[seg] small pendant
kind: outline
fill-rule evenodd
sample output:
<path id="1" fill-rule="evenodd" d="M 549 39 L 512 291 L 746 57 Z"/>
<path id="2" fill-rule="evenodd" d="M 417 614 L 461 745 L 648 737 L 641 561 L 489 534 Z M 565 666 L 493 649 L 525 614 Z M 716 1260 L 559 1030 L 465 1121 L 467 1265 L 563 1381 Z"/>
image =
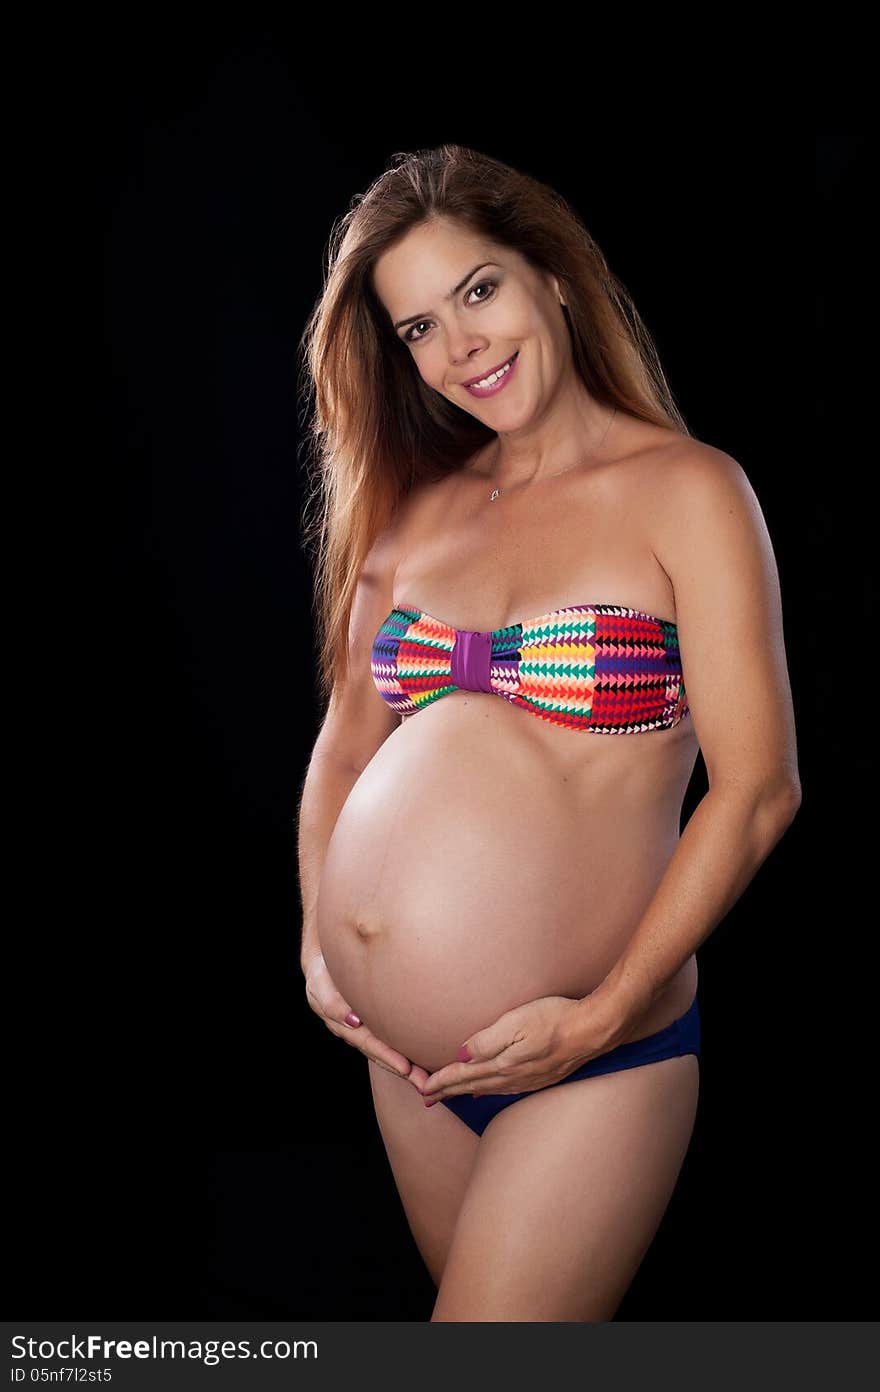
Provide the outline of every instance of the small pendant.
<path id="1" fill-rule="evenodd" d="M 494 501 L 499 495 L 501 490 L 499 488 L 495 488 L 490 496 L 489 501 Z"/>

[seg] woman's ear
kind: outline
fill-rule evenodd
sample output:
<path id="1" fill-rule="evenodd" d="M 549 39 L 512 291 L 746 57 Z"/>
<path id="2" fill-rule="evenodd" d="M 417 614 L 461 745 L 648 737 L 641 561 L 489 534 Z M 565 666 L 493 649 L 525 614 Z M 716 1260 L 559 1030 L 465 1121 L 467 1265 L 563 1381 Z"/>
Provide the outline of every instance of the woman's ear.
<path id="1" fill-rule="evenodd" d="M 540 277 L 543 281 L 546 288 L 553 296 L 561 306 L 565 306 L 566 302 L 557 277 L 547 270 L 542 268 L 540 272 Z"/>

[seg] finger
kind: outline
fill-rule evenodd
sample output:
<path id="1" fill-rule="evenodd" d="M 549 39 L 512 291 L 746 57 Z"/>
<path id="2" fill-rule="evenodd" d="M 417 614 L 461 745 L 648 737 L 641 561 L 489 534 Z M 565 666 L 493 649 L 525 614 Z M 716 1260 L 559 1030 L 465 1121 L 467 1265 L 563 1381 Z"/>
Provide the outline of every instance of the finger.
<path id="1" fill-rule="evenodd" d="M 472 1073 L 466 1074 L 462 1065 L 453 1065 L 439 1070 L 427 1077 L 424 1088 L 425 1094 L 432 1095 L 439 1089 L 461 1083 L 476 1075 Z"/>
<path id="2" fill-rule="evenodd" d="M 407 1057 L 381 1040 L 371 1031 L 367 1027 L 362 1025 L 356 1032 L 355 1037 L 356 1044 L 360 1047 L 378 1062 L 384 1063 L 393 1071 L 397 1072 L 403 1076 L 408 1076 L 412 1069 L 412 1063 Z"/>
<path id="3" fill-rule="evenodd" d="M 409 1082 L 420 1092 L 428 1076 L 425 1070 L 398 1052 L 371 1036 L 373 1043 L 372 1047 L 378 1052 L 369 1054 L 375 1062 Z"/>
<path id="4" fill-rule="evenodd" d="M 358 1049 L 366 1056 L 401 1077 L 408 1079 L 412 1073 L 413 1065 L 407 1057 L 382 1041 L 364 1024 L 354 1029 L 345 1029 L 344 1036 L 348 1042 Z"/>
<path id="5" fill-rule="evenodd" d="M 396 1068 L 392 1068 L 377 1058 L 372 1059 L 377 1065 L 398 1076 L 402 1076 L 404 1080 L 410 1083 L 415 1087 L 417 1091 L 421 1092 L 425 1080 L 427 1076 L 425 1070 L 414 1064 L 411 1065 L 411 1071 L 407 1074 L 400 1074 Z"/>
<path id="6" fill-rule="evenodd" d="M 323 972 L 314 982 L 307 983 L 307 996 L 316 1002 L 322 1015 L 332 1018 L 349 1029 L 356 1029 L 360 1027 L 360 1019 L 327 973 Z"/>
<path id="7" fill-rule="evenodd" d="M 521 1041 L 515 1041 L 511 1045 L 507 1045 L 491 1058 L 484 1058 L 467 1063 L 454 1063 L 437 1070 L 428 1076 L 424 1089 L 433 1095 L 435 1089 L 456 1086 L 461 1091 L 470 1091 L 469 1084 L 480 1075 L 475 1070 L 487 1070 L 496 1076 L 502 1073 L 502 1066 L 516 1063 L 522 1065 L 533 1056 L 519 1047 L 515 1053 L 511 1052 Z"/>
<path id="8" fill-rule="evenodd" d="M 409 1061 L 374 1038 L 371 1044 L 360 1032 L 355 1036 L 352 1030 L 340 1028 L 335 1021 L 325 1020 L 327 1027 L 335 1037 L 342 1039 L 385 1070 L 405 1079 L 410 1079 L 412 1066 Z"/>
<path id="9" fill-rule="evenodd" d="M 514 1086 L 508 1078 L 501 1077 L 496 1075 L 470 1081 L 465 1084 L 444 1088 L 438 1093 L 424 1094 L 426 1101 L 432 1102 L 445 1100 L 457 1096 L 470 1096 L 479 1097 L 491 1094 L 510 1094 L 528 1090 L 520 1083 Z"/>
<path id="10" fill-rule="evenodd" d="M 484 1060 L 478 1063 L 464 1065 L 458 1064 L 447 1066 L 428 1076 L 423 1091 L 425 1095 L 435 1096 L 437 1091 L 455 1087 L 464 1092 L 470 1091 L 474 1083 L 482 1077 L 498 1076 L 497 1060 Z"/>
<path id="11" fill-rule="evenodd" d="M 487 1083 L 493 1082 L 498 1073 L 488 1073 L 484 1068 L 482 1073 L 467 1073 L 463 1076 L 459 1073 L 453 1077 L 441 1077 L 438 1072 L 433 1079 L 428 1078 L 422 1090 L 422 1097 L 449 1097 L 456 1093 L 471 1093 L 475 1087 L 482 1087 L 488 1092 Z"/>

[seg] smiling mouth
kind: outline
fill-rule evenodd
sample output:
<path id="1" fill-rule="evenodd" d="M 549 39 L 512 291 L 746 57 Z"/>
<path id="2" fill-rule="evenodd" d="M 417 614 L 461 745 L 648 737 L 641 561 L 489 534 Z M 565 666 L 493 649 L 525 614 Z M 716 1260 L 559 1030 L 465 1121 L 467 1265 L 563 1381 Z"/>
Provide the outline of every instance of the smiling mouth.
<path id="1" fill-rule="evenodd" d="M 505 386 L 508 380 L 514 373 L 519 353 L 518 349 L 511 357 L 477 381 L 462 384 L 468 392 L 475 396 L 484 397 L 494 394 Z M 495 379 L 486 385 L 480 385 L 481 382 L 485 383 L 495 374 Z"/>

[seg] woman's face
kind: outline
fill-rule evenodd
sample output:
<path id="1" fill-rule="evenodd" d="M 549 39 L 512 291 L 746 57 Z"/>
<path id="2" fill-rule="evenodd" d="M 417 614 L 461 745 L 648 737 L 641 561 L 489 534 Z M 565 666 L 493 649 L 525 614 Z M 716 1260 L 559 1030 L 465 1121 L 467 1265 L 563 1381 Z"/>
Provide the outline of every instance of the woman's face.
<path id="1" fill-rule="evenodd" d="M 374 287 L 400 340 L 405 344 L 425 384 L 496 430 L 511 431 L 531 420 L 557 388 L 572 355 L 557 279 L 534 269 L 518 252 L 480 237 L 447 218 L 417 226 L 377 260 L 373 275 Z M 499 379 L 500 388 L 478 396 L 463 384 L 475 378 L 483 379 L 514 357 L 513 367 Z"/>

